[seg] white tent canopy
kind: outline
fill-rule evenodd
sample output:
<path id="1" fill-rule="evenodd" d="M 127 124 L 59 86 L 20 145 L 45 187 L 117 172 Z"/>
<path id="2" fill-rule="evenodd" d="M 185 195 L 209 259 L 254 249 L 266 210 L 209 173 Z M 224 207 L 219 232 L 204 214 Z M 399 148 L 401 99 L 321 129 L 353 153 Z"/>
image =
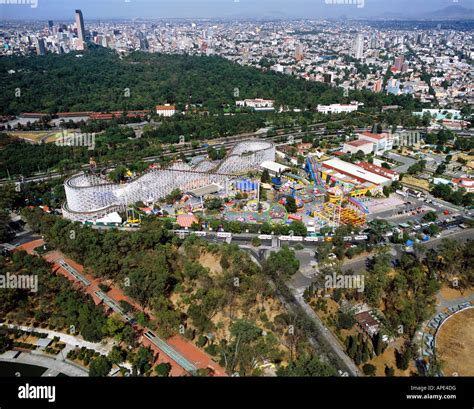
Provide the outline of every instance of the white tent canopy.
<path id="1" fill-rule="evenodd" d="M 113 212 L 100 219 L 97 219 L 96 222 L 103 223 L 117 223 L 121 224 L 122 223 L 122 219 L 120 215 L 116 212 Z"/>

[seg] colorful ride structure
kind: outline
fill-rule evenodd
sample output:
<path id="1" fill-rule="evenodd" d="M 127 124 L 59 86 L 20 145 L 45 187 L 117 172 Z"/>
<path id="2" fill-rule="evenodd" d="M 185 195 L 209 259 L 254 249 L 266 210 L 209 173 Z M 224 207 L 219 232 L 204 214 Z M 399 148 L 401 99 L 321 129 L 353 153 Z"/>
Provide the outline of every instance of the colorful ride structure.
<path id="1" fill-rule="evenodd" d="M 319 165 L 317 161 L 316 161 L 314 157 L 308 156 L 305 165 L 305 169 L 308 174 L 315 184 L 315 186 L 320 192 L 325 193 L 326 191 L 325 183 L 321 180 L 319 169 Z"/>
<path id="2" fill-rule="evenodd" d="M 308 157 L 305 166 L 306 171 L 314 182 L 316 189 L 325 194 L 325 200 L 321 207 L 314 211 L 313 216 L 319 219 L 319 224 L 323 225 L 327 225 L 331 227 L 337 227 L 342 224 L 350 224 L 356 226 L 364 225 L 366 221 L 366 215 L 369 214 L 369 210 L 360 199 L 366 194 L 369 189 L 365 188 L 361 189 L 355 189 L 345 192 L 341 187 L 334 184 L 334 186 L 327 186 L 322 179 L 318 162 L 312 157 Z"/>

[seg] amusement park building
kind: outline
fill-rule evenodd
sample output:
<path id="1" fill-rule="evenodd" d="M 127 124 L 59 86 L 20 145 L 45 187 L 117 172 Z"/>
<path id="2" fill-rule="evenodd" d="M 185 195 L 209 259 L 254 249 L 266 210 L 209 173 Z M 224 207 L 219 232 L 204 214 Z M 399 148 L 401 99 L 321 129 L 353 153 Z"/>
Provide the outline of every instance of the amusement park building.
<path id="1" fill-rule="evenodd" d="M 338 173 L 347 176 L 352 179 L 357 183 L 367 183 L 379 186 L 388 185 L 391 181 L 391 179 L 372 172 L 357 165 L 334 158 L 326 161 L 322 162 L 322 172 L 329 170 L 331 175 L 337 179 L 338 177 Z M 346 180 L 348 179 L 343 177 L 342 179 Z"/>
<path id="2" fill-rule="evenodd" d="M 368 171 L 390 179 L 391 181 L 395 181 L 399 180 L 399 174 L 395 171 L 367 162 L 359 162 L 357 165 Z"/>
<path id="3" fill-rule="evenodd" d="M 352 141 L 344 143 L 342 152 L 347 153 L 352 153 L 350 154 L 356 153 L 361 150 L 366 155 L 373 152 L 373 143 L 369 141 L 362 140 L 358 140 Z"/>
<path id="4" fill-rule="evenodd" d="M 282 173 L 287 171 L 291 169 L 287 166 L 283 165 L 273 161 L 266 161 L 262 163 L 261 162 L 260 167 L 261 169 L 265 169 L 269 171 L 270 175 L 275 176 Z"/>

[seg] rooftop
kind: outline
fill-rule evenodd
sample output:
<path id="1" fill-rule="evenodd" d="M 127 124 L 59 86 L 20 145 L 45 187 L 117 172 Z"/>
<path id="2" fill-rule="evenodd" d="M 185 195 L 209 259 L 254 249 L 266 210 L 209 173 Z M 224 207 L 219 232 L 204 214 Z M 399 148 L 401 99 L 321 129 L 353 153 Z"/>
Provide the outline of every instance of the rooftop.
<path id="1" fill-rule="evenodd" d="M 191 190 L 188 193 L 195 197 L 200 197 L 208 195 L 219 192 L 219 190 L 222 190 L 220 186 L 216 184 L 210 184 L 205 186 Z"/>
<path id="2" fill-rule="evenodd" d="M 384 139 L 388 137 L 388 134 L 384 133 L 379 134 L 368 132 L 364 132 L 360 134 L 358 134 L 359 136 L 368 137 L 373 139 L 380 140 Z"/>
<path id="3" fill-rule="evenodd" d="M 266 169 L 275 173 L 279 173 L 284 172 L 290 169 L 289 167 L 278 163 L 273 161 L 263 161 L 260 166 L 265 169 Z"/>
<path id="4" fill-rule="evenodd" d="M 174 105 L 157 105 L 156 108 L 156 110 L 176 110 L 176 106 Z"/>
<path id="5" fill-rule="evenodd" d="M 366 145 L 372 145 L 372 142 L 364 140 L 358 139 L 360 140 L 349 141 L 351 142 L 346 142 L 346 144 L 353 146 L 358 147 Z"/>
<path id="6" fill-rule="evenodd" d="M 350 175 L 356 178 L 378 185 L 385 183 L 389 180 L 388 178 L 378 175 L 362 168 L 354 164 L 347 162 L 341 160 L 336 158 L 334 158 L 323 162 L 322 165 L 329 167 Z"/>

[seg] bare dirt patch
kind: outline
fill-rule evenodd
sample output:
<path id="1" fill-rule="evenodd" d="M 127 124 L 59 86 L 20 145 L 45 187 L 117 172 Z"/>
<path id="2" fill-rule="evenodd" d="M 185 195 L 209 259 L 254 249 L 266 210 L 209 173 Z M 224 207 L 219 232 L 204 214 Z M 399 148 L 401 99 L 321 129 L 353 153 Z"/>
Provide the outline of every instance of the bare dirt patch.
<path id="1" fill-rule="evenodd" d="M 460 376 L 474 376 L 474 308 L 469 309 L 455 314 L 446 321 L 439 330 L 436 340 L 436 351 L 439 358 L 443 364 L 443 373 L 447 376 L 452 376 L 456 374 Z"/>
<path id="2" fill-rule="evenodd" d="M 441 288 L 440 294 L 443 299 L 448 301 L 457 299 L 463 297 L 468 297 L 474 293 L 474 290 L 470 289 L 464 289 L 462 292 L 458 289 L 451 288 L 445 285 Z"/>
<path id="3" fill-rule="evenodd" d="M 221 274 L 223 270 L 220 264 L 220 256 L 210 253 L 203 253 L 198 260 L 200 264 L 204 267 L 209 269 L 211 275 L 216 275 Z"/>

